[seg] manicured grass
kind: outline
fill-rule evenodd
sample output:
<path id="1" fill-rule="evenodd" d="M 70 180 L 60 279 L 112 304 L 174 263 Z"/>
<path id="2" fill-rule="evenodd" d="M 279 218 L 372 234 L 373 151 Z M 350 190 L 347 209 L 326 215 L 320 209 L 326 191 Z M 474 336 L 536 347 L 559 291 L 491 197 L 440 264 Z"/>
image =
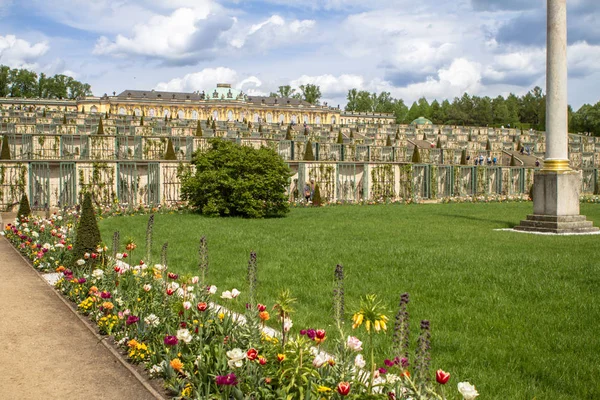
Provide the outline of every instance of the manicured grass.
<path id="1" fill-rule="evenodd" d="M 214 219 L 193 215 L 155 215 L 153 261 L 160 261 L 160 248 L 165 241 L 169 242 L 169 268 L 183 273 L 196 274 L 198 242 L 202 234 L 207 236 L 210 262 L 208 279 L 222 290 L 235 288 L 247 292 L 246 269 L 250 251 L 258 254 L 259 298 L 271 307 L 280 289 L 289 288 L 297 299 L 294 329 L 327 327 L 331 336 L 335 333 L 331 323 L 331 299 L 334 268 L 338 262 L 345 266 L 346 306 L 348 321 L 357 307 L 360 296 L 376 292 L 388 305 L 391 329 L 400 293 L 409 292 L 413 342 L 415 342 L 420 319 L 430 319 L 432 328 L 432 369 L 442 368 L 452 373 L 451 384 L 467 380 L 476 385 L 483 399 L 600 399 L 600 262 L 598 257 L 600 236 L 550 237 L 498 231 L 493 229 L 512 227 L 533 210 L 531 203 L 479 204 L 356 206 L 293 210 L 287 218 L 264 220 Z M 133 258 L 143 257 L 147 216 L 104 219 L 100 224 L 103 239 L 110 245 L 113 231 L 119 230 L 122 238 L 133 236 L 139 246 Z M 600 226 L 600 205 L 583 204 L 581 212 Z M 380 336 L 377 343 L 380 362 L 391 355 L 383 351 L 391 342 L 391 330 L 386 337 Z"/>

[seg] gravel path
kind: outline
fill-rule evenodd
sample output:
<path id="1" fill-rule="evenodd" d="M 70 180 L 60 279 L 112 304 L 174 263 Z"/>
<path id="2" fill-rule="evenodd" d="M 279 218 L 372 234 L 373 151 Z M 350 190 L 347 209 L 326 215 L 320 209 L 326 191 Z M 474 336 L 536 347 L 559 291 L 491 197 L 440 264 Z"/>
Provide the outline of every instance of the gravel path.
<path id="1" fill-rule="evenodd" d="M 134 377 L 69 308 L 12 247 L 5 238 L 0 237 L 0 398 L 4 400 L 21 399 L 112 399 L 143 400 L 156 398 Z"/>

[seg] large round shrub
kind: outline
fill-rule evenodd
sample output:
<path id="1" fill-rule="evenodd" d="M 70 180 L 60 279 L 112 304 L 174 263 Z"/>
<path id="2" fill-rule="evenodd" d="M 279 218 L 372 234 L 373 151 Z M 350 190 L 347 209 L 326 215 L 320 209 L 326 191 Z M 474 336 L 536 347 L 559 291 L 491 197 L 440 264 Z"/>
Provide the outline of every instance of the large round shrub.
<path id="1" fill-rule="evenodd" d="M 196 168 L 196 172 L 182 177 L 182 198 L 188 201 L 191 207 L 204 215 L 221 216 L 240 216 L 250 218 L 258 218 L 280 216 L 289 211 L 286 187 L 291 174 L 288 167 L 274 150 L 267 148 L 256 149 L 217 139 L 210 141 L 212 148 L 206 152 L 195 154 L 192 162 Z"/>

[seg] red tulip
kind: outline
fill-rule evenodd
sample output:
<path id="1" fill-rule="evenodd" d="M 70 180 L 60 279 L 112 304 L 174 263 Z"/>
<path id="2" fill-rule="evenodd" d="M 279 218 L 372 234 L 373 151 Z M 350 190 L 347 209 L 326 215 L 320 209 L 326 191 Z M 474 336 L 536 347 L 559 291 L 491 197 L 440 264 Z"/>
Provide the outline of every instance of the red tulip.
<path id="1" fill-rule="evenodd" d="M 436 371 L 436 381 L 440 384 L 446 384 L 450 377 L 450 373 L 448 373 L 444 371 L 441 369 L 440 369 Z"/>
<path id="2" fill-rule="evenodd" d="M 259 356 L 258 359 L 260 365 L 265 365 L 267 362 L 266 358 L 261 356 Z"/>
<path id="3" fill-rule="evenodd" d="M 337 387 L 337 389 L 338 393 L 342 396 L 345 396 L 349 394 L 350 390 L 350 383 L 348 382 L 340 382 Z"/>
<path id="4" fill-rule="evenodd" d="M 255 360 L 256 359 L 258 355 L 258 351 L 256 349 L 252 348 L 247 351 L 247 359 L 251 361 Z"/>
<path id="5" fill-rule="evenodd" d="M 208 306 L 206 302 L 201 302 L 197 304 L 197 309 L 202 312 L 206 310 Z"/>
<path id="6" fill-rule="evenodd" d="M 261 303 L 257 304 L 257 308 L 259 312 L 262 312 L 266 310 L 266 306 L 263 304 L 259 304 Z"/>

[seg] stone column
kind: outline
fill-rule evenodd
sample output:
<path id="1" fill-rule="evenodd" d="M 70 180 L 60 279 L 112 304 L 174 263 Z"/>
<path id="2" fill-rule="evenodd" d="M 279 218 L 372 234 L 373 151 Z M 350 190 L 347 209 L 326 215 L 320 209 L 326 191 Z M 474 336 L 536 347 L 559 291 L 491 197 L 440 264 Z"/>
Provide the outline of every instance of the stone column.
<path id="1" fill-rule="evenodd" d="M 566 0 L 547 0 L 547 40 L 546 105 L 546 157 L 543 170 L 552 171 L 569 171 L 568 158 L 567 77 L 567 19 Z"/>
<path id="2" fill-rule="evenodd" d="M 567 78 L 567 0 L 547 0 L 547 42 L 546 119 L 546 150 L 544 168 L 534 175 L 533 196 L 533 214 L 527 216 L 515 230 L 559 233 L 589 233 L 599 231 L 584 216 L 580 215 L 579 196 L 581 185 L 581 172 L 570 170 L 568 155 Z"/>

